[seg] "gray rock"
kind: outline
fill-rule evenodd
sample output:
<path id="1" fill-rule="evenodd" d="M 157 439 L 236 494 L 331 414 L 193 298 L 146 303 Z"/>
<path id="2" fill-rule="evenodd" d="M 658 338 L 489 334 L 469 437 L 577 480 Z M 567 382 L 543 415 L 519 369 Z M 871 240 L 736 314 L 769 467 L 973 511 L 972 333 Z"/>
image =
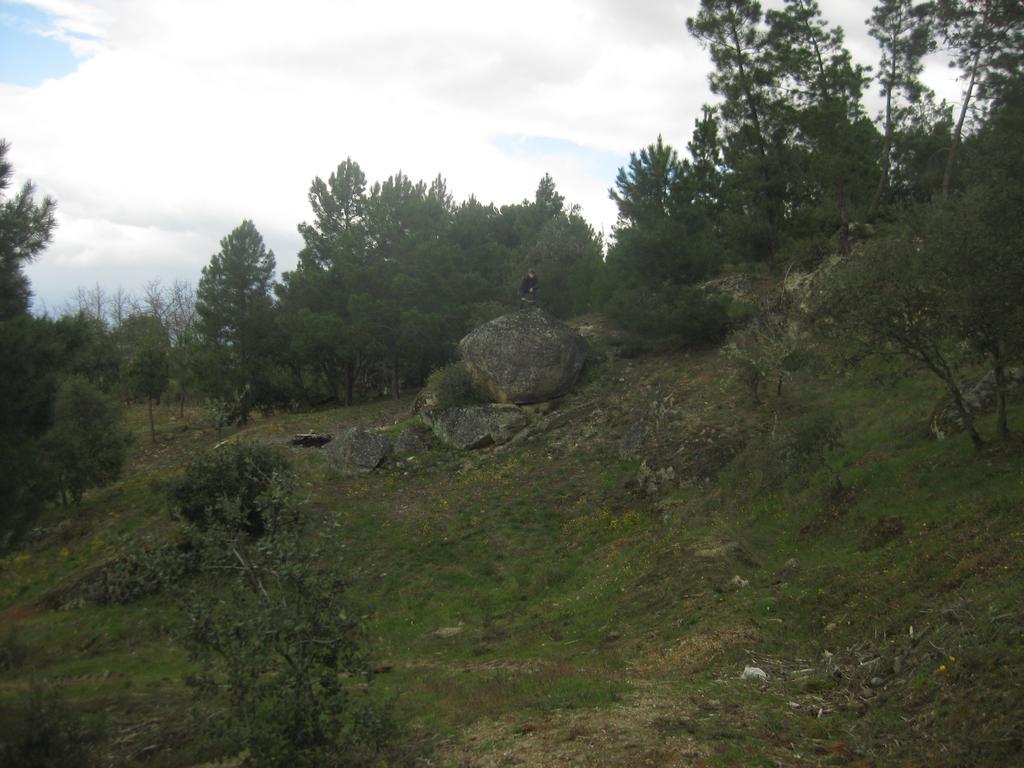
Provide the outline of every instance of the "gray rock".
<path id="1" fill-rule="evenodd" d="M 540 434 L 551 432 L 562 428 L 575 421 L 588 416 L 596 410 L 594 401 L 590 401 L 571 408 L 557 410 L 544 416 L 535 426 L 536 432 Z"/>
<path id="2" fill-rule="evenodd" d="M 439 400 L 437 392 L 425 387 L 417 396 L 413 405 L 412 412 L 417 415 L 428 414 L 439 407 Z"/>
<path id="3" fill-rule="evenodd" d="M 526 426 L 527 418 L 521 409 L 512 405 L 489 404 L 448 409 L 432 414 L 431 423 L 434 434 L 445 444 L 460 450 L 468 450 L 506 443 Z"/>
<path id="4" fill-rule="evenodd" d="M 653 432 L 653 426 L 648 422 L 642 419 L 638 419 L 630 424 L 625 431 L 619 445 L 619 456 L 624 460 L 637 460 L 641 458 Z"/>
<path id="5" fill-rule="evenodd" d="M 384 433 L 353 427 L 345 431 L 329 444 L 326 450 L 329 460 L 334 467 L 346 473 L 359 473 L 371 471 L 380 465 L 391 448 L 390 438 Z"/>
<path id="6" fill-rule="evenodd" d="M 396 456 L 406 458 L 426 451 L 430 449 L 434 440 L 433 436 L 429 429 L 421 425 L 414 425 L 400 431 L 393 441 L 393 451 Z"/>
<path id="7" fill-rule="evenodd" d="M 997 395 L 995 372 L 990 371 L 963 395 L 965 408 L 972 414 L 980 412 L 994 405 Z M 932 416 L 931 431 L 937 439 L 942 440 L 951 433 L 963 429 L 962 419 L 954 404 L 949 401 L 944 401 Z M 1024 385 L 1024 367 L 1007 367 L 1004 372 L 1007 389 L 1011 391 Z"/>
<path id="8" fill-rule="evenodd" d="M 530 309 L 499 317 L 479 327 L 463 338 L 459 345 L 463 361 L 477 382 L 488 391 L 495 402 L 524 404 L 541 402 L 561 397 L 571 390 L 581 372 L 587 353 L 587 343 L 575 330 L 539 309 Z"/>
<path id="9" fill-rule="evenodd" d="M 440 628 L 430 633 L 431 636 L 440 639 L 447 639 L 455 637 L 461 634 L 464 628 L 461 623 L 458 625 Z"/>
<path id="10" fill-rule="evenodd" d="M 655 496 L 662 490 L 670 487 L 676 484 L 676 475 L 675 470 L 671 465 L 657 468 L 651 466 L 645 459 L 638 469 L 636 480 L 640 493 L 645 496 Z"/>
<path id="11" fill-rule="evenodd" d="M 655 434 L 672 412 L 674 405 L 674 399 L 673 395 L 664 396 L 659 393 L 646 407 L 633 414 L 631 422 L 625 431 L 619 445 L 619 456 L 625 460 L 635 460 L 645 458 L 647 452 L 651 449 Z"/>
<path id="12" fill-rule="evenodd" d="M 741 674 L 741 679 L 745 680 L 766 681 L 768 677 L 765 671 L 758 667 L 746 666 Z"/>

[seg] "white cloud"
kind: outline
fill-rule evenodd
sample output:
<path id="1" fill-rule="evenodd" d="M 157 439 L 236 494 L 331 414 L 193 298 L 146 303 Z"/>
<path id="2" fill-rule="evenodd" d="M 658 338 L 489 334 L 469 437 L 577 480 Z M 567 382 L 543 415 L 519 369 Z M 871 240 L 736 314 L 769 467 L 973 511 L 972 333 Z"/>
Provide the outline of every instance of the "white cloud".
<path id="1" fill-rule="evenodd" d="M 400 169 L 415 179 L 445 175 L 454 194 L 502 204 L 531 197 L 541 174 L 550 171 L 568 202 L 577 202 L 597 229 L 610 229 L 616 213 L 606 194 L 614 174 L 599 178 L 579 153 L 627 156 L 662 133 L 675 147 L 685 147 L 702 103 L 712 99 L 706 84 L 708 57 L 686 33 L 685 18 L 697 11 L 697 0 L 526 0 L 512 5 L 463 0 L 292 0 L 288 3 L 233 0 L 20 0 L 55 15 L 54 35 L 71 43 L 82 60 L 76 72 L 31 89 L 0 86 L 0 112 L 17 172 L 57 198 L 62 222 L 53 245 L 31 274 L 41 296 L 50 270 L 83 275 L 82 284 L 93 284 L 86 270 L 133 269 L 140 282 L 186 265 L 196 273 L 241 218 L 252 218 L 286 269 L 299 245 L 294 226 L 310 216 L 306 195 L 313 176 L 326 176 L 347 156 L 359 162 L 370 179 L 382 179 Z M 496 147 L 498 137 L 521 135 L 565 140 L 577 149 L 562 156 L 509 154 Z M 873 56 L 873 42 L 844 22 L 850 41 Z M 835 4 L 845 18 L 854 4 Z M 62 297 L 46 295 L 51 306 Z"/>

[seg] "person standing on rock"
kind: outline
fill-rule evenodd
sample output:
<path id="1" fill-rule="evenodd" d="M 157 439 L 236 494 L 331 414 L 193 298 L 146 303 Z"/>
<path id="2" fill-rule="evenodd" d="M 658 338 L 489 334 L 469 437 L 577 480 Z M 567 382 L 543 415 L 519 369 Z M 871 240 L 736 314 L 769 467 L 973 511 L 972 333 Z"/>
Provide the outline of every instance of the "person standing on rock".
<path id="1" fill-rule="evenodd" d="M 518 307 L 520 310 L 529 304 L 535 304 L 537 295 L 538 281 L 534 270 L 531 267 L 523 278 L 518 289 Z"/>

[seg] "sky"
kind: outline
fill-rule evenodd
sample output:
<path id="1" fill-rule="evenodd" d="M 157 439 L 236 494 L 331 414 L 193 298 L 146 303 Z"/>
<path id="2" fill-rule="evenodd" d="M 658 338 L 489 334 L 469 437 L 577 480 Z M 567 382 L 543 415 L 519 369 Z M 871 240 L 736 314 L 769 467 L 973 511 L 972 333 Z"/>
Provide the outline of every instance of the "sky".
<path id="1" fill-rule="evenodd" d="M 28 270 L 38 311 L 57 311 L 78 287 L 138 292 L 147 281 L 197 280 L 222 238 L 245 219 L 252 219 L 276 257 L 279 271 L 293 268 L 301 242 L 296 225 L 312 218 L 306 194 L 314 177 L 326 177 L 347 157 L 357 161 L 372 183 L 400 170 L 415 180 L 443 175 L 457 202 L 471 196 L 500 205 L 531 199 L 541 177 L 549 172 L 568 203 L 576 203 L 595 230 L 609 236 L 617 215 L 608 194 L 618 168 L 660 134 L 677 149 L 685 148 L 703 103 L 710 103 L 708 55 L 686 34 L 685 19 L 697 12 L 700 0 L 521 0 L 515 3 L 460 0 L 0 0 L 0 136 L 10 141 L 16 185 L 28 180 L 58 203 L 58 225 L 52 245 Z M 873 0 L 820 0 L 826 18 L 843 27 L 856 61 L 874 65 L 878 49 L 863 27 Z M 957 100 L 955 73 L 935 59 L 925 77 L 940 97 Z"/>

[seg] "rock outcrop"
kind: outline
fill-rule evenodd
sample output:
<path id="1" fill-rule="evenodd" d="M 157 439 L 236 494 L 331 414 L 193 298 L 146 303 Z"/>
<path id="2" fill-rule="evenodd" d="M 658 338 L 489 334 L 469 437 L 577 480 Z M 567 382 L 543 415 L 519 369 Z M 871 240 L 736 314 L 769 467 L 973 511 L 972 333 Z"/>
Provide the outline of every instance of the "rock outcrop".
<path id="1" fill-rule="evenodd" d="M 445 444 L 460 450 L 468 450 L 506 443 L 525 427 L 528 421 L 524 412 L 516 406 L 490 404 L 484 405 L 445 409 L 432 414 L 430 418 L 431 427 L 435 435 Z"/>
<path id="2" fill-rule="evenodd" d="M 996 401 L 997 393 L 995 371 L 990 371 L 963 395 L 964 404 L 970 413 L 978 413 L 992 407 Z M 954 404 L 948 399 L 943 401 L 933 414 L 930 426 L 932 434 L 941 441 L 952 432 L 963 430 L 962 419 Z M 1010 367 L 1005 369 L 1005 380 L 1008 391 L 1024 386 L 1024 367 Z"/>
<path id="3" fill-rule="evenodd" d="M 328 444 L 326 450 L 329 460 L 334 467 L 347 474 L 355 474 L 369 472 L 378 467 L 383 461 L 390 449 L 390 439 L 383 433 L 354 427 L 348 429 Z"/>
<path id="4" fill-rule="evenodd" d="M 587 344 L 575 330 L 539 309 L 529 309 L 500 317 L 479 327 L 466 336 L 459 344 L 463 361 L 477 382 L 499 403 L 529 404 L 551 400 L 565 395 L 575 384 L 586 358 Z"/>
<path id="5" fill-rule="evenodd" d="M 395 457 L 406 457 L 422 453 L 430 449 L 435 441 L 430 429 L 424 425 L 418 423 L 404 429 L 395 436 L 392 448 Z"/>

